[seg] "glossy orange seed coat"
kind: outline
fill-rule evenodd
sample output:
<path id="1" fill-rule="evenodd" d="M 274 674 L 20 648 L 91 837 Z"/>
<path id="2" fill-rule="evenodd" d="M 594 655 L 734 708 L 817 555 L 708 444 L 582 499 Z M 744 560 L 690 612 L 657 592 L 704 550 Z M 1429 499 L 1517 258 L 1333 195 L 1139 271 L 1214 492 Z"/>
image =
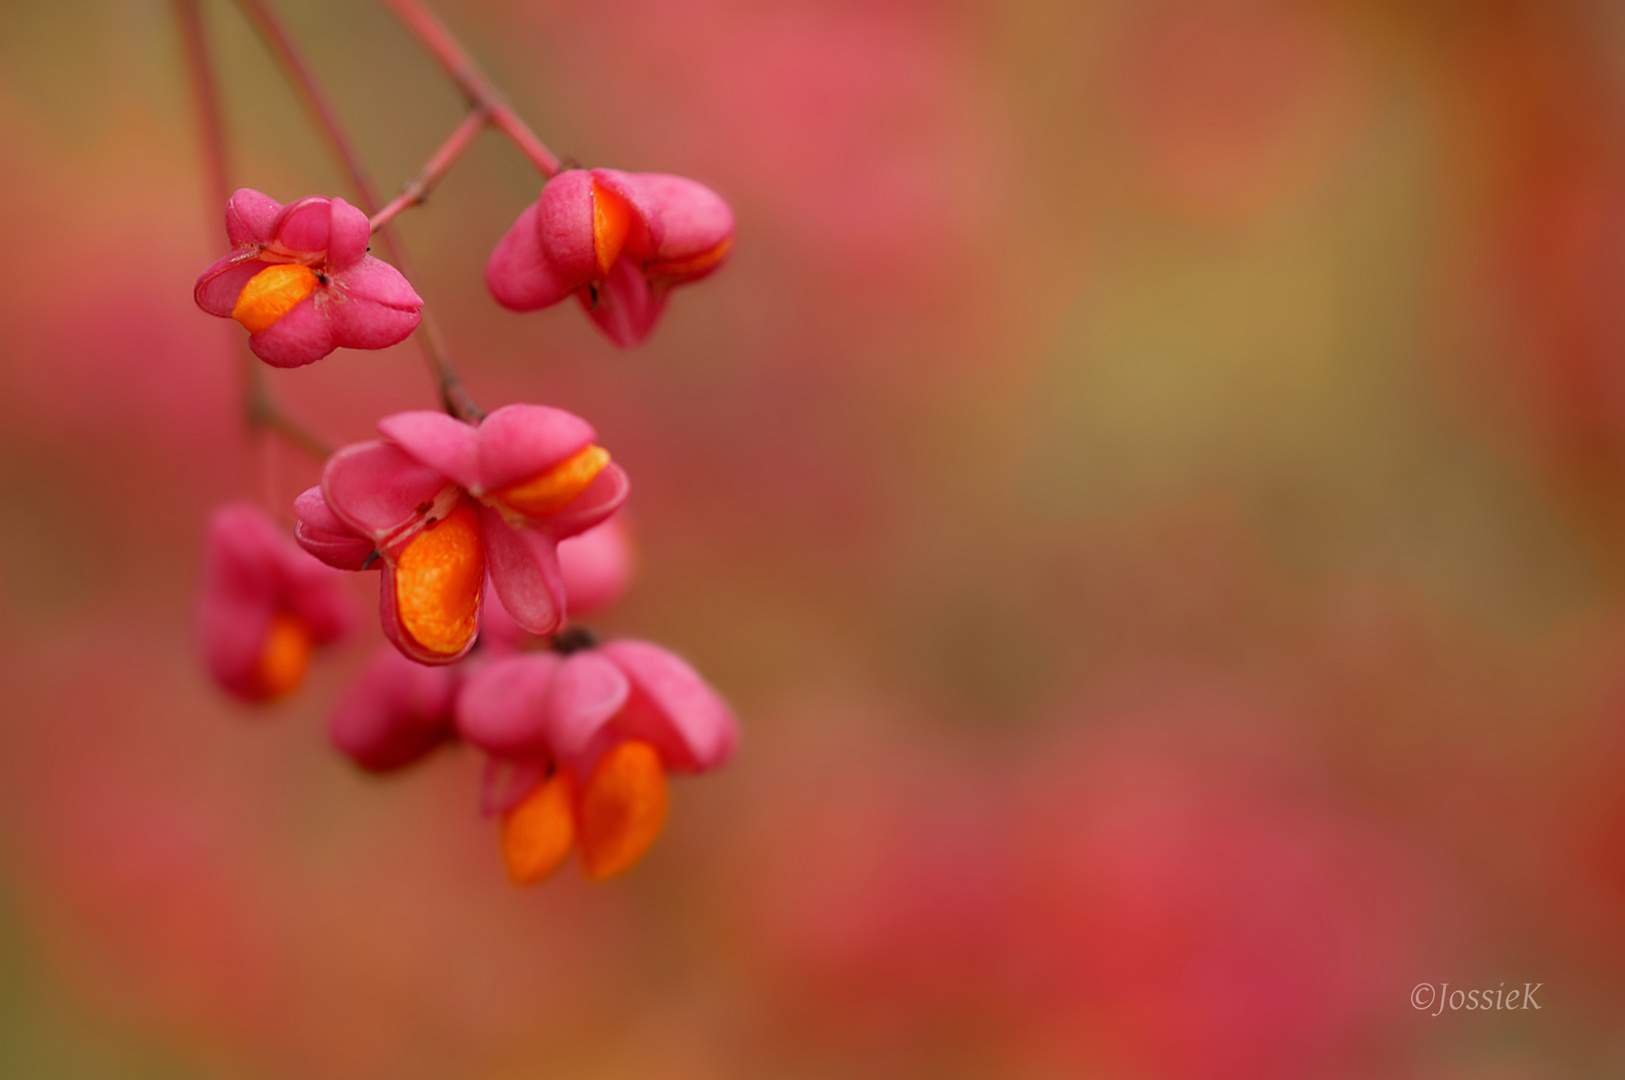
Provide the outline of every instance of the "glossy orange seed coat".
<path id="1" fill-rule="evenodd" d="M 280 264 L 269 266 L 252 277 L 240 292 L 231 316 L 251 333 L 259 333 L 269 328 L 297 304 L 312 294 L 319 283 L 315 273 L 305 266 L 298 264 Z"/>
<path id="2" fill-rule="evenodd" d="M 590 445 L 556 465 L 533 477 L 495 492 L 493 496 L 521 514 L 534 517 L 556 512 L 575 500 L 611 462 L 608 451 L 595 445 Z"/>
<path id="3" fill-rule="evenodd" d="M 633 211 L 627 200 L 615 192 L 594 182 L 592 189 L 594 251 L 600 276 L 607 275 L 622 250 L 632 225 Z"/>
<path id="4" fill-rule="evenodd" d="M 645 266 L 645 274 L 652 279 L 670 277 L 689 277 L 700 273 L 721 261 L 731 248 L 733 240 L 730 236 L 706 251 L 680 259 L 671 259 L 651 262 Z"/>
<path id="5" fill-rule="evenodd" d="M 304 623 L 290 613 L 279 612 L 271 620 L 262 649 L 250 677 L 255 694 L 263 700 L 272 701 L 285 697 L 301 685 L 306 675 L 314 645 L 310 634 Z"/>
<path id="6" fill-rule="evenodd" d="M 631 740 L 616 745 L 602 755 L 583 787 L 579 809 L 579 836 L 585 873 L 590 879 L 599 880 L 622 873 L 634 866 L 658 837 L 669 809 L 665 771 L 656 750 L 647 743 Z"/>
<path id="7" fill-rule="evenodd" d="M 444 656 L 457 655 L 477 632 L 479 605 L 486 569 L 477 515 L 465 502 L 445 517 L 416 536 L 399 555 L 395 569 L 396 604 L 400 622 L 412 639 L 428 651 Z"/>
<path id="8" fill-rule="evenodd" d="M 575 785 L 569 771 L 560 771 L 547 779 L 504 816 L 501 829 L 502 854 L 511 880 L 514 884 L 531 884 L 546 879 L 566 860 L 574 842 L 575 832 L 574 815 Z"/>

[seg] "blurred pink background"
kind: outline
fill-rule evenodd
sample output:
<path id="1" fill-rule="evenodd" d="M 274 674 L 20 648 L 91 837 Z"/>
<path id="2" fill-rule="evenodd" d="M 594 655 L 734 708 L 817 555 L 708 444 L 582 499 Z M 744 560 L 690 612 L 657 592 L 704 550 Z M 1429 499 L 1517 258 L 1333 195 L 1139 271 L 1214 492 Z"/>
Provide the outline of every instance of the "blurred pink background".
<path id="1" fill-rule="evenodd" d="M 587 415 L 633 478 L 640 576 L 601 628 L 671 645 L 732 700 L 745 729 L 740 757 L 722 774 L 676 785 L 669 832 L 628 877 L 510 889 L 476 799 L 478 760 L 455 750 L 387 782 L 359 775 L 324 742 L 325 716 L 379 635 L 323 656 L 299 697 L 265 711 L 237 707 L 205 679 L 190 630 L 204 514 L 263 485 L 235 413 L 240 335 L 192 306 L 191 281 L 219 252 L 170 7 L 158 0 L 18 1 L 0 8 L 0 646 L 0 1076 L 467 1078 L 1334 1078 L 1530 1080 L 1625 1073 L 1625 28 L 1611 0 L 1054 0 L 747 3 L 743 0 L 478 1 L 437 7 L 553 148 L 587 163 L 690 174 L 727 196 L 740 221 L 735 257 L 714 280 L 681 291 L 649 345 L 619 353 L 569 305 L 527 317 L 500 310 L 481 285 L 483 259 L 538 183 L 519 155 L 489 133 L 402 229 L 477 401 L 542 400 Z M 368 0 L 280 4 L 387 191 L 407 180 L 458 118 L 460 102 L 415 42 Z M 346 192 L 276 70 L 233 5 L 210 2 L 234 154 L 233 180 L 283 199 Z M 286 408 L 335 443 L 368 437 L 379 414 L 433 404 L 415 349 L 336 355 L 271 380 Z M 1412 987 L 1518 988 L 1540 982 L 1540 1011 L 1417 1010 Z M 317 466 L 284 448 L 270 477 L 282 512 Z"/>

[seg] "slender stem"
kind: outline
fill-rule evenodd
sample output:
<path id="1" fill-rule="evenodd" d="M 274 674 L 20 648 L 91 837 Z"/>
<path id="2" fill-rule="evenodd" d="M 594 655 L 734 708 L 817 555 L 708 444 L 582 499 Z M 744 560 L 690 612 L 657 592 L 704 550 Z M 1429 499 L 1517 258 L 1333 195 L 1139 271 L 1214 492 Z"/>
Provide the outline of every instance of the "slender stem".
<path id="1" fill-rule="evenodd" d="M 259 392 L 250 396 L 247 406 L 250 422 L 256 426 L 275 433 L 320 461 L 329 458 L 334 452 L 332 447 L 280 411 L 265 391 L 261 382 Z M 252 359 L 256 367 L 263 367 L 257 359 Z"/>
<path id="2" fill-rule="evenodd" d="M 361 209 L 371 217 L 379 211 L 381 202 L 377 188 L 329 98 L 276 15 L 264 0 L 237 0 L 239 4 L 273 54 L 350 183 Z M 447 412 L 463 420 L 479 420 L 485 415 L 469 396 L 453 366 L 438 327 L 428 307 L 423 308 L 416 337 Z M 392 225 L 385 223 L 376 232 L 388 258 L 410 281 L 416 277 L 405 249 Z"/>
<path id="3" fill-rule="evenodd" d="M 467 51 L 438 18 L 417 0 L 381 0 L 431 54 L 473 107 L 483 108 L 488 112 L 490 124 L 506 135 L 545 177 L 551 177 L 560 170 L 560 161 L 518 115 L 511 105 L 479 67 Z"/>
<path id="4" fill-rule="evenodd" d="M 310 117 L 314 125 L 350 182 L 359 205 L 371 215 L 381 203 L 378 189 L 347 130 L 339 119 L 331 101 L 277 15 L 264 0 L 238 0 L 238 4 L 273 54 Z"/>
<path id="5" fill-rule="evenodd" d="M 228 204 L 230 189 L 230 168 L 216 72 L 198 0 L 174 0 L 204 155 L 211 232 L 220 227 L 220 210 Z M 252 442 L 257 443 L 267 469 L 269 448 L 253 436 L 260 432 L 273 432 L 320 459 L 332 453 L 328 447 L 283 414 L 270 397 L 263 364 L 245 348 L 241 351 L 243 362 L 242 412 Z"/>
<path id="6" fill-rule="evenodd" d="M 210 205 L 209 227 L 212 231 L 220 225 L 219 211 L 229 200 L 229 163 L 224 131 L 217 77 L 198 0 L 172 0 L 180 31 L 197 124 L 204 152 L 206 180 Z"/>
<path id="7" fill-rule="evenodd" d="M 179 26 L 201 144 L 203 148 L 210 234 L 221 228 L 220 212 L 228 203 L 230 195 L 230 170 L 221 109 L 218 80 L 198 0 L 174 0 L 174 8 Z M 267 399 L 262 366 L 244 349 L 242 401 L 245 421 L 254 429 Z"/>
<path id="8" fill-rule="evenodd" d="M 482 107 L 475 106 L 464 118 L 431 157 L 416 177 L 405 185 L 401 193 L 372 217 L 370 224 L 372 231 L 377 232 L 404 210 L 423 204 L 433 189 L 489 122 L 489 112 Z"/>

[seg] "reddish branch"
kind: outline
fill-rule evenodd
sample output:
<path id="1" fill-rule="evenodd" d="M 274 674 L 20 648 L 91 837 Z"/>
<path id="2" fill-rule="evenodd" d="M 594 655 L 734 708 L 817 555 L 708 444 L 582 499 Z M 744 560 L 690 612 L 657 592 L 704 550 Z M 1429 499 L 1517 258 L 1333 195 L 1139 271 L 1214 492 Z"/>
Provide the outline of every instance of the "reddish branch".
<path id="1" fill-rule="evenodd" d="M 210 229 L 219 228 L 218 208 L 226 206 L 230 195 L 230 170 L 216 72 L 198 0 L 173 0 L 177 18 L 202 146 L 210 206 L 216 208 L 210 218 Z M 262 364 L 244 349 L 243 417 L 251 432 L 270 431 L 321 460 L 331 453 L 330 448 L 281 412 L 269 395 Z"/>
<path id="2" fill-rule="evenodd" d="M 210 212 L 210 229 L 219 225 L 218 208 L 225 206 L 230 194 L 229 168 L 217 78 L 197 0 L 174 0 L 174 8 L 179 26 L 196 119 L 204 151 L 204 163 L 210 202 L 215 209 Z"/>
<path id="3" fill-rule="evenodd" d="M 350 183 L 358 204 L 369 217 L 379 214 L 381 197 L 353 142 L 318 80 L 280 21 L 265 0 L 237 0 L 239 4 L 273 54 Z M 467 392 L 453 366 L 442 337 L 429 309 L 425 306 L 416 336 L 448 414 L 473 422 L 484 416 Z M 417 281 L 408 256 L 393 227 L 385 221 L 376 231 L 387 258 L 410 280 Z"/>
<path id="4" fill-rule="evenodd" d="M 485 110 L 490 125 L 502 132 L 526 155 L 544 176 L 550 177 L 560 170 L 560 161 L 524 122 L 446 27 L 417 0 L 381 0 L 412 34 L 421 42 L 467 99 L 471 108 Z"/>
<path id="5" fill-rule="evenodd" d="M 489 122 L 489 113 L 482 107 L 477 107 L 470 111 L 432 156 L 415 178 L 407 184 L 396 198 L 372 216 L 370 224 L 373 231 L 378 232 L 402 211 L 422 204 L 440 180 Z"/>

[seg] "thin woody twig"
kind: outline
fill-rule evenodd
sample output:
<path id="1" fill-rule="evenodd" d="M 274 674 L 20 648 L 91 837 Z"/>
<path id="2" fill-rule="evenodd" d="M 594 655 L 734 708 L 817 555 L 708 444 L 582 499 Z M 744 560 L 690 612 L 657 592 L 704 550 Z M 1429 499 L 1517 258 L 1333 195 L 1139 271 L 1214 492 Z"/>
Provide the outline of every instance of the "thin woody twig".
<path id="1" fill-rule="evenodd" d="M 377 187 L 341 120 L 307 62 L 266 0 L 236 0 L 271 51 L 349 181 L 360 208 L 371 217 L 379 212 L 381 201 Z M 416 337 L 447 412 L 458 418 L 473 421 L 483 418 L 484 412 L 474 403 L 455 370 L 437 324 L 427 306 L 422 311 Z M 392 225 L 384 223 L 376 233 L 388 258 L 409 280 L 417 279 L 406 251 Z"/>
<path id="2" fill-rule="evenodd" d="M 478 66 L 467 51 L 438 18 L 417 0 L 381 0 L 407 29 L 431 54 L 473 107 L 482 108 L 488 113 L 490 124 L 508 137 L 545 177 L 551 177 L 561 169 L 560 160 L 523 121 L 504 96 Z"/>
<path id="3" fill-rule="evenodd" d="M 248 409 L 251 422 L 260 427 L 275 433 L 319 460 L 325 460 L 335 452 L 332 447 L 284 414 L 263 391 L 249 403 Z M 259 366 L 259 360 L 251 358 L 254 365 Z"/>
<path id="4" fill-rule="evenodd" d="M 409 208 L 423 204 L 432 190 L 461 155 L 488 124 L 490 115 L 482 106 L 471 110 L 430 158 L 418 175 L 405 186 L 400 194 L 371 218 L 370 224 L 374 233 L 381 229 L 400 213 Z"/>
<path id="5" fill-rule="evenodd" d="M 204 152 L 204 166 L 211 207 L 209 225 L 211 230 L 219 226 L 218 208 L 225 206 L 230 194 L 228 153 L 226 147 L 217 78 L 198 0 L 172 0 L 178 22 L 199 133 Z"/>
<path id="6" fill-rule="evenodd" d="M 202 146 L 211 213 L 209 227 L 211 231 L 220 227 L 219 209 L 228 203 L 230 192 L 230 170 L 216 72 L 198 0 L 174 0 Z M 263 363 L 243 348 L 242 412 L 251 435 L 257 432 L 273 432 L 321 460 L 332 453 L 326 445 L 283 414 L 269 395 Z M 270 448 L 261 446 L 262 455 Z"/>

